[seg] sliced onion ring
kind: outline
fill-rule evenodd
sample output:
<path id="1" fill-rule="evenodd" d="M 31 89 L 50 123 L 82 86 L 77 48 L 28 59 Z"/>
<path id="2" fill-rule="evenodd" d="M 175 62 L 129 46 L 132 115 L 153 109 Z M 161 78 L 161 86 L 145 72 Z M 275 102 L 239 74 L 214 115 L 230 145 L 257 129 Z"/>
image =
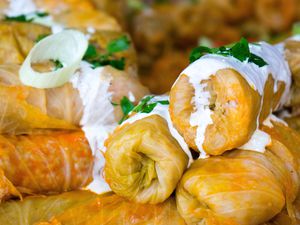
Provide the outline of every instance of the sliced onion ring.
<path id="1" fill-rule="evenodd" d="M 38 88 L 51 88 L 58 87 L 68 82 L 70 78 L 79 67 L 81 61 L 88 46 L 88 42 L 84 34 L 78 31 L 72 30 L 65 30 L 59 33 L 54 34 L 45 38 L 40 41 L 33 47 L 23 63 L 20 69 L 19 74 L 21 82 L 26 85 Z M 46 72 L 38 72 L 33 69 L 31 65 L 33 63 L 45 62 L 50 60 L 59 60 L 64 66 L 54 71 Z"/>

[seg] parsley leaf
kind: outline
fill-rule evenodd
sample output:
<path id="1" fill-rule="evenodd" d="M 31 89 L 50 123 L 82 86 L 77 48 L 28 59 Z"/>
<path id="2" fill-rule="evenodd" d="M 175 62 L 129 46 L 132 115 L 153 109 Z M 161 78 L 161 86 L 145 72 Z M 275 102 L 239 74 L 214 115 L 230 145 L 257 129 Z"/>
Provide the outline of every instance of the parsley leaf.
<path id="1" fill-rule="evenodd" d="M 49 16 L 49 13 L 45 12 L 37 12 L 35 13 L 37 17 L 45 17 Z"/>
<path id="2" fill-rule="evenodd" d="M 26 16 L 27 15 L 21 15 L 17 16 L 10 16 L 12 17 L 8 16 L 5 16 L 4 21 L 10 21 L 25 22 L 29 22 L 33 21 L 33 18 L 28 19 Z"/>
<path id="3" fill-rule="evenodd" d="M 125 66 L 125 58 L 123 57 L 119 59 L 113 54 L 115 53 L 127 50 L 129 48 L 130 42 L 127 37 L 127 36 L 124 35 L 117 39 L 113 40 L 107 45 L 106 49 L 106 53 L 102 53 L 102 54 L 98 53 L 96 48 L 93 44 L 89 44 L 84 56 L 83 59 L 91 64 L 92 64 L 93 68 L 97 68 L 97 67 L 109 65 L 115 68 L 120 70 L 124 70 Z"/>
<path id="4" fill-rule="evenodd" d="M 33 12 L 35 13 L 31 13 L 27 15 L 23 14 L 22 14 L 18 16 L 5 16 L 4 21 L 9 21 L 26 22 L 32 22 L 35 18 L 36 17 L 45 17 L 49 15 L 47 12 Z"/>
<path id="5" fill-rule="evenodd" d="M 63 68 L 63 64 L 58 60 L 49 60 L 54 63 L 54 71 L 59 70 L 57 69 Z"/>
<path id="6" fill-rule="evenodd" d="M 119 121 L 119 125 L 120 124 L 125 120 L 127 119 L 129 114 L 134 108 L 134 104 L 125 96 L 121 99 L 120 104 L 123 114 L 123 115 L 122 119 Z M 114 104 L 116 104 L 115 102 Z"/>
<path id="7" fill-rule="evenodd" d="M 112 103 L 114 106 L 119 105 L 121 106 L 123 114 L 123 116 L 119 123 L 120 124 L 126 120 L 131 112 L 140 113 L 148 113 L 152 112 L 155 107 L 159 104 L 165 105 L 169 105 L 169 101 L 168 100 L 164 100 L 158 101 L 153 100 L 154 96 L 147 96 L 142 99 L 139 103 L 138 105 L 134 106 L 132 102 L 125 96 L 124 96 L 121 101 L 120 104 Z"/>
<path id="8" fill-rule="evenodd" d="M 50 35 L 51 34 L 42 34 L 38 35 L 38 36 L 35 41 L 36 43 L 40 41 L 46 37 Z"/>
<path id="9" fill-rule="evenodd" d="M 211 48 L 203 46 L 199 46 L 199 47 L 194 48 L 191 53 L 190 56 L 190 61 L 191 63 L 202 57 L 204 55 L 208 53 L 213 53 Z"/>
<path id="10" fill-rule="evenodd" d="M 192 63 L 206 54 L 215 54 L 225 56 L 231 56 L 237 59 L 242 62 L 246 61 L 249 62 L 253 63 L 259 66 L 260 68 L 268 64 L 260 57 L 250 52 L 249 44 L 247 40 L 243 37 L 242 39 L 231 47 L 228 47 L 222 46 L 218 48 L 209 48 L 204 46 L 200 46 L 192 50 L 191 54 L 190 55 L 190 62 Z"/>
<path id="11" fill-rule="evenodd" d="M 241 40 L 232 47 L 230 48 L 231 52 L 231 55 L 236 58 L 242 62 L 246 60 L 249 56 L 250 55 L 250 51 L 248 41 L 244 38 L 241 39 Z M 229 53 L 230 55 L 230 52 Z"/>
<path id="12" fill-rule="evenodd" d="M 108 53 L 111 54 L 118 52 L 124 51 L 128 49 L 130 44 L 130 42 L 127 36 L 125 35 L 115 40 L 113 40 L 108 44 L 106 48 Z"/>
<path id="13" fill-rule="evenodd" d="M 85 60 L 89 60 L 93 58 L 96 58 L 98 56 L 97 51 L 95 46 L 91 44 L 89 44 L 87 49 L 84 55 L 83 59 Z"/>
<path id="14" fill-rule="evenodd" d="M 298 22 L 294 24 L 292 30 L 292 34 L 295 35 L 299 35 L 300 33 L 300 22 Z"/>

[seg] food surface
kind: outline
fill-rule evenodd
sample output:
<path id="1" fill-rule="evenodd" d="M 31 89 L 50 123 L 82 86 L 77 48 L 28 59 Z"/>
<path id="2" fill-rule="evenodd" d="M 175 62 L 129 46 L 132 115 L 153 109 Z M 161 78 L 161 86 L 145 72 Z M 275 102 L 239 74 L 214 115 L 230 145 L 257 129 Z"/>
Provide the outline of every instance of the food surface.
<path id="1" fill-rule="evenodd" d="M 300 225 L 300 119 L 300 25 L 292 23 L 300 18 L 298 0 L 278 1 L 255 1 L 245 0 L 231 1 L 207 0 L 203 1 L 79 0 L 2 0 L 0 4 L 0 225 L 115 225 L 119 224 L 176 225 Z"/>

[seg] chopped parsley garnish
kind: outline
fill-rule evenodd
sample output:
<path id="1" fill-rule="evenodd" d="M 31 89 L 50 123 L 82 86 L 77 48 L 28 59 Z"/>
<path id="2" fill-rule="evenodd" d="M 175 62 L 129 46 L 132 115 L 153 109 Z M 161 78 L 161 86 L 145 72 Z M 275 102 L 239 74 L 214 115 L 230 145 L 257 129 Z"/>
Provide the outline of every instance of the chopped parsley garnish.
<path id="1" fill-rule="evenodd" d="M 38 36 L 35 41 L 36 43 L 40 41 L 46 37 L 50 35 L 51 34 L 42 34 L 38 35 Z"/>
<path id="2" fill-rule="evenodd" d="M 30 22 L 34 19 L 32 18 L 29 19 L 25 16 L 27 15 L 18 15 L 20 16 L 15 16 L 9 17 L 11 16 L 5 16 L 4 21 L 10 21 L 25 22 Z"/>
<path id="3" fill-rule="evenodd" d="M 142 10 L 147 8 L 147 5 L 143 2 L 139 0 L 128 0 L 128 7 L 131 9 L 139 11 L 143 11 Z"/>
<path id="4" fill-rule="evenodd" d="M 129 115 L 131 112 L 140 113 L 148 113 L 152 112 L 155 107 L 159 104 L 165 105 L 169 105 L 169 101 L 168 100 L 154 101 L 150 101 L 153 100 L 154 96 L 147 96 L 142 99 L 139 103 L 138 105 L 134 106 L 134 104 L 125 96 L 121 99 L 120 104 L 112 103 L 115 106 L 120 105 L 121 108 L 123 113 L 123 116 L 119 123 L 120 124 L 127 119 L 128 119 Z"/>
<path id="5" fill-rule="evenodd" d="M 125 66 L 125 58 L 117 59 L 114 54 L 120 52 L 124 51 L 128 49 L 130 45 L 130 42 L 127 36 L 124 35 L 117 39 L 113 40 L 109 43 L 108 44 L 106 48 L 106 53 L 101 54 L 97 52 L 97 50 L 95 46 L 91 44 L 90 43 L 88 47 L 83 58 L 86 61 L 93 65 L 94 68 L 98 67 L 103 66 L 109 65 L 115 68 L 120 70 L 124 70 Z"/>
<path id="6" fill-rule="evenodd" d="M 192 50 L 192 51 L 190 55 L 190 62 L 192 63 L 206 54 L 215 54 L 225 56 L 231 56 L 237 59 L 242 62 L 246 61 L 249 62 L 253 63 L 259 66 L 260 68 L 268 64 L 260 57 L 250 52 L 249 44 L 247 40 L 243 37 L 242 39 L 231 47 L 221 46 L 223 47 L 215 48 L 211 48 L 203 46 L 200 46 Z"/>
<path id="7" fill-rule="evenodd" d="M 299 35 L 300 33 L 300 22 L 298 22 L 293 25 L 292 34 L 295 35 Z"/>
<path id="8" fill-rule="evenodd" d="M 112 54 L 118 52 L 124 51 L 128 49 L 130 45 L 130 42 L 127 36 L 125 36 L 125 35 L 117 39 L 112 41 L 107 45 L 107 49 L 108 53 Z"/>
<path id="9" fill-rule="evenodd" d="M 63 64 L 58 60 L 49 60 L 54 63 L 54 71 L 59 70 L 57 69 L 63 68 Z"/>
<path id="10" fill-rule="evenodd" d="M 27 15 L 23 14 L 18 16 L 5 16 L 4 21 L 9 21 L 26 22 L 31 22 L 33 21 L 35 17 L 45 17 L 49 15 L 48 13 L 44 12 L 33 12 L 35 13 L 31 13 Z"/>

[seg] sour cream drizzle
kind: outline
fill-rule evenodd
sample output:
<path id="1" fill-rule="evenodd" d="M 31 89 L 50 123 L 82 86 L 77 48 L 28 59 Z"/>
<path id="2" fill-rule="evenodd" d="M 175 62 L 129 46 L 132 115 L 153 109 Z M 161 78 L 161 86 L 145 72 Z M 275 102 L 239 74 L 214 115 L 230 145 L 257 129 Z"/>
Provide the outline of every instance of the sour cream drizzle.
<path id="1" fill-rule="evenodd" d="M 260 67 L 253 63 L 242 62 L 233 57 L 228 57 L 217 55 L 209 54 L 202 57 L 187 67 L 181 74 L 187 75 L 191 84 L 192 84 L 195 90 L 195 95 L 191 103 L 195 105 L 195 112 L 191 114 L 190 121 L 191 126 L 197 126 L 197 133 L 195 141 L 200 153 L 201 158 L 208 157 L 202 147 L 204 141 L 206 129 L 208 125 L 213 123 L 211 116 L 212 112 L 209 108 L 210 93 L 204 90 L 206 84 L 201 84 L 201 81 L 210 79 L 218 70 L 231 68 L 237 71 L 246 79 L 250 86 L 263 97 L 265 84 L 270 73 L 275 81 L 274 91 L 277 91 L 277 82 L 282 81 L 286 84 L 284 92 L 279 104 L 280 107 L 288 99 L 291 82 L 291 75 L 288 65 L 283 56 L 283 52 L 281 52 L 275 47 L 264 42 L 262 42 L 257 45 L 250 45 L 250 51 L 264 59 L 269 64 L 265 66 Z M 253 150 L 263 152 L 266 143 L 270 140 L 267 134 L 264 132 L 264 138 L 258 142 L 257 138 L 262 135 L 262 131 L 258 131 L 258 127 L 257 130 L 249 141 L 249 142 L 244 145 L 249 150 Z M 259 125 L 257 119 L 257 127 Z"/>
<path id="2" fill-rule="evenodd" d="M 158 115 L 165 119 L 168 125 L 169 130 L 171 134 L 177 141 L 181 147 L 182 149 L 187 155 L 189 159 L 189 162 L 188 167 L 193 162 L 193 158 L 192 157 L 191 152 L 187 144 L 184 140 L 184 139 L 179 133 L 173 125 L 173 124 L 170 117 L 169 110 L 169 105 L 163 105 L 159 103 L 158 103 L 153 110 L 149 113 L 137 113 L 132 116 L 122 123 L 121 127 L 122 126 L 128 123 L 132 124 L 133 123 L 138 120 L 148 117 L 152 115 Z M 152 99 L 150 100 L 151 104 L 153 102 L 169 100 L 169 96 L 165 95 L 161 95 L 163 96 L 156 96 Z"/>
<path id="3" fill-rule="evenodd" d="M 36 12 L 43 12 L 43 10 L 38 8 L 35 3 L 31 0 L 9 0 L 9 6 L 5 13 L 7 16 L 14 17 L 22 15 L 24 15 L 29 19 L 33 19 L 33 23 L 39 24 L 50 27 L 52 31 L 52 33 L 57 33 L 63 30 L 64 26 L 61 24 L 54 22 L 53 17 L 49 15 L 45 17 L 40 17 L 36 16 Z"/>
<path id="4" fill-rule="evenodd" d="M 102 67 L 94 69 L 91 68 L 90 64 L 82 61 L 80 71 L 74 74 L 70 81 L 74 88 L 78 90 L 84 107 L 83 114 L 80 123 L 94 155 L 94 159 L 93 182 L 86 188 L 97 193 L 102 193 L 110 190 L 102 175 L 102 171 L 105 161 L 103 154 L 105 150 L 104 142 L 117 125 L 114 115 L 114 108 L 111 102 L 112 94 L 108 90 L 110 85 L 111 77 L 110 72 L 107 71 L 106 67 Z"/>
<path id="5" fill-rule="evenodd" d="M 273 114 L 270 114 L 266 120 L 264 122 L 263 120 L 263 125 L 267 126 L 268 127 L 273 128 L 273 126 L 272 121 L 280 123 L 286 126 L 288 126 L 288 124 L 283 120 L 279 118 Z"/>
<path id="6" fill-rule="evenodd" d="M 22 14 L 28 14 L 37 11 L 37 8 L 35 4 L 32 0 L 9 0 L 9 6 L 7 10 L 5 11 L 6 15 L 11 17 L 18 16 Z"/>

